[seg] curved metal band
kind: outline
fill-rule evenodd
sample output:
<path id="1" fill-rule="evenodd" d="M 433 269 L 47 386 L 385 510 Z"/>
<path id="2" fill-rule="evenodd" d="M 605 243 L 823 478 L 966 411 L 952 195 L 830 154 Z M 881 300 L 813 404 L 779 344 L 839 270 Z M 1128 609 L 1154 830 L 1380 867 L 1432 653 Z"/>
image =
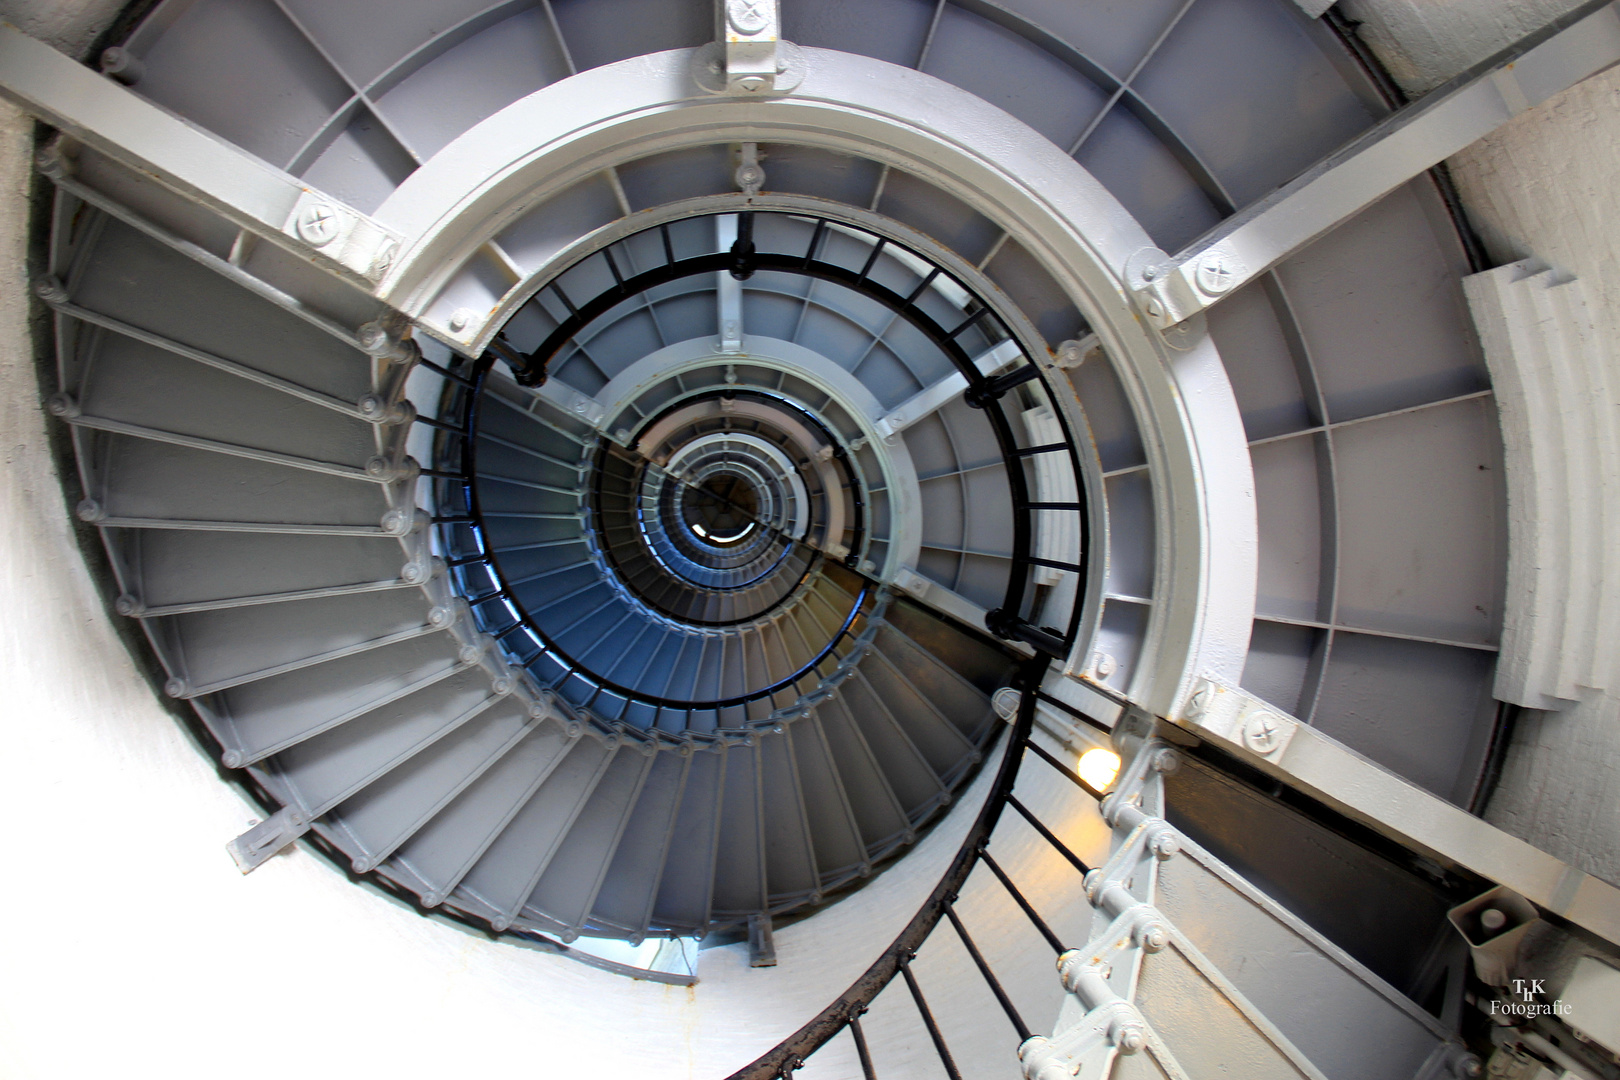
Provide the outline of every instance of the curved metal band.
<path id="1" fill-rule="evenodd" d="M 1154 484 L 1157 538 L 1155 607 L 1130 697 L 1157 713 L 1176 714 L 1197 675 L 1240 680 L 1253 620 L 1258 545 L 1252 468 L 1233 390 L 1211 340 L 1196 330 L 1174 348 L 1148 327 L 1131 301 L 1126 264 L 1153 241 L 1127 211 L 1084 169 L 1026 125 L 959 88 L 915 71 L 852 54 L 804 48 L 808 74 L 794 95 L 768 100 L 718 98 L 705 95 L 691 78 L 692 50 L 675 50 L 592 69 L 520 100 L 466 132 L 408 178 L 375 213 L 376 219 L 407 238 L 380 290 L 389 303 L 424 321 L 444 285 L 484 244 L 537 204 L 609 165 L 683 147 L 737 141 L 788 142 L 862 156 L 907 171 L 981 210 L 1042 264 L 1085 315 L 1118 368 L 1144 434 Z"/>

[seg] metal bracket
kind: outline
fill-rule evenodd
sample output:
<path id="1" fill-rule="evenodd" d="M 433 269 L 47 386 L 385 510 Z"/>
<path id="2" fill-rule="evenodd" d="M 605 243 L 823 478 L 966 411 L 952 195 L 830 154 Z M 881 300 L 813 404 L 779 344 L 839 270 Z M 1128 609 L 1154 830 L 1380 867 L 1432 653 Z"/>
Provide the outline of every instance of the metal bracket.
<path id="1" fill-rule="evenodd" d="M 726 84 L 729 93 L 755 94 L 775 89 L 778 72 L 779 14 L 777 0 L 725 0 L 723 38 L 725 50 Z"/>
<path id="2" fill-rule="evenodd" d="M 776 966 L 777 960 L 775 951 L 771 917 L 768 913 L 750 915 L 748 921 L 748 937 L 750 966 L 755 968 Z"/>
<path id="3" fill-rule="evenodd" d="M 227 844 L 227 849 L 241 872 L 247 874 L 293 843 L 309 830 L 310 824 L 302 812 L 291 806 L 287 806 L 251 828 Z"/>
<path id="4" fill-rule="evenodd" d="M 1160 252 L 1141 252 L 1126 265 L 1126 282 L 1143 314 L 1159 331 L 1169 331 L 1292 256 L 1369 205 L 1522 113 L 1620 61 L 1620 15 L 1611 3 L 1594 1 L 1576 8 L 1386 118 L 1275 191 L 1238 212 L 1172 258 Z"/>
<path id="5" fill-rule="evenodd" d="M 1182 719 L 1220 742 L 1253 756 L 1272 761 L 1280 760 L 1301 722 L 1270 704 L 1240 689 L 1211 678 L 1202 678 L 1195 682 L 1182 710 Z"/>

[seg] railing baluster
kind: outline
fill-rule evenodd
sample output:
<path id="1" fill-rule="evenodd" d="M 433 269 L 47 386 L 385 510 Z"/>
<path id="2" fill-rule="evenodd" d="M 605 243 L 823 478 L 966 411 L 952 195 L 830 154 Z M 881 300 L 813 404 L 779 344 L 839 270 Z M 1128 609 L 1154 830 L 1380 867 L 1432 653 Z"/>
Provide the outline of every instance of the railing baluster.
<path id="1" fill-rule="evenodd" d="M 917 1006 L 938 1054 L 951 1080 L 963 1080 L 957 1068 L 911 969 L 909 960 L 901 959 L 900 971 Z"/>
<path id="2" fill-rule="evenodd" d="M 1066 946 L 1028 902 L 1006 874 L 987 852 L 981 852 L 980 859 L 1001 882 L 1035 927 L 1059 955 L 1068 950 Z"/>
<path id="3" fill-rule="evenodd" d="M 1084 723 L 1105 735 L 1111 735 L 1113 731 L 1110 727 L 1087 715 L 1072 705 L 1041 690 L 1037 690 L 1033 693 L 1037 701 L 1047 704 Z M 1092 684 L 1094 691 L 1122 706 L 1129 703 L 1121 696 L 1109 688 Z M 1037 748 L 1034 749 L 1062 771 L 1068 771 Z M 1073 777 L 1078 782 L 1079 777 Z"/>
<path id="4" fill-rule="evenodd" d="M 968 933 L 955 911 L 952 903 L 947 902 L 943 908 L 944 913 L 956 930 L 965 947 L 1017 1032 L 1021 1042 L 1030 1038 L 1032 1034 Z"/>
<path id="5" fill-rule="evenodd" d="M 1025 747 L 1034 753 L 1075 784 L 1097 799 L 1102 799 L 1106 793 L 1093 786 L 1046 751 L 1032 741 L 1026 741 Z"/>
<path id="6" fill-rule="evenodd" d="M 858 1016 L 852 1016 L 848 1022 L 848 1026 L 854 1039 L 857 1052 L 865 1080 L 876 1080 L 876 1076 L 865 1037 Z"/>
<path id="7" fill-rule="evenodd" d="M 473 387 L 477 385 L 474 380 L 470 379 L 464 375 L 454 372 L 443 366 L 423 358 L 418 361 L 419 365 L 440 375 L 467 387 Z"/>
<path id="8" fill-rule="evenodd" d="M 1068 861 L 1083 875 L 1090 872 L 1090 868 L 1051 832 L 1044 824 L 1039 821 L 1031 811 L 1014 796 L 1009 795 L 1007 802 L 1016 810 Z"/>

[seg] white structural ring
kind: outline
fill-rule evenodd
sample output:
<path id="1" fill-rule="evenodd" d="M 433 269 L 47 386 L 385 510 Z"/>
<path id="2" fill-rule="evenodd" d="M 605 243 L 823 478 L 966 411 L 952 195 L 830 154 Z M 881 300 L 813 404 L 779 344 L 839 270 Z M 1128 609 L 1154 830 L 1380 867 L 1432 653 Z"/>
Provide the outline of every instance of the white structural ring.
<path id="1" fill-rule="evenodd" d="M 1154 246 L 1147 233 L 1089 173 L 1033 129 L 969 93 L 917 71 L 847 53 L 805 48 L 807 75 L 791 95 L 764 100 L 714 96 L 692 79 L 693 50 L 672 50 L 592 69 L 521 99 L 467 131 L 413 173 L 374 214 L 377 220 L 406 238 L 379 291 L 385 299 L 434 333 L 469 351 L 480 350 L 511 309 L 573 256 L 566 250 L 518 284 L 489 312 L 453 334 L 439 294 L 481 247 L 532 208 L 595 172 L 653 153 L 697 145 L 750 141 L 809 145 L 867 158 L 909 172 L 981 209 L 1041 263 L 1087 317 L 1119 371 L 1145 437 L 1157 505 L 1156 606 L 1130 696 L 1146 709 L 1174 716 L 1198 676 L 1239 682 L 1251 632 L 1256 592 L 1257 534 L 1253 473 L 1236 400 L 1217 350 L 1199 326 L 1171 345 L 1146 324 L 1125 286 L 1132 257 Z M 1076 655 L 1089 656 L 1090 642 L 1081 641 Z"/>

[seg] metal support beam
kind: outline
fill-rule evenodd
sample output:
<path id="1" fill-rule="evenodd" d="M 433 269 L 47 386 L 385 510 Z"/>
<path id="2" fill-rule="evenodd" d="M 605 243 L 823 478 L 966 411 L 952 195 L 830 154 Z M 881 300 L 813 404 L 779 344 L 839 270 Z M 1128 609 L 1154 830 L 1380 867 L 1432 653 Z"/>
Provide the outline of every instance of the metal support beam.
<path id="1" fill-rule="evenodd" d="M 722 25 L 720 39 L 724 43 L 726 86 L 730 92 L 758 93 L 774 89 L 779 71 L 779 14 L 776 0 L 724 0 L 721 6 Z"/>
<path id="2" fill-rule="evenodd" d="M 1160 330 L 1179 324 L 1255 279 L 1385 195 L 1524 112 L 1620 61 L 1620 16 L 1611 0 L 1596 0 L 1578 8 L 1396 112 L 1276 191 L 1227 219 L 1173 258 L 1151 249 L 1138 254 L 1127 268 L 1128 282 L 1145 314 Z"/>
<path id="3" fill-rule="evenodd" d="M 106 158 L 194 202 L 248 233 L 269 239 L 304 260 L 370 293 L 398 251 L 401 236 L 350 206 L 146 101 L 110 78 L 99 75 L 13 27 L 0 24 L 0 95 Z"/>
<path id="4" fill-rule="evenodd" d="M 875 426 L 879 434 L 886 439 L 904 429 L 913 425 L 942 408 L 967 390 L 968 384 L 964 375 L 957 371 L 926 387 L 902 403 L 878 421 Z M 1008 338 L 974 359 L 974 363 L 980 373 L 988 377 L 1001 368 L 1015 362 L 1022 354 L 1016 342 Z"/>
<path id="5" fill-rule="evenodd" d="M 1443 864 L 1459 866 L 1516 891 L 1542 908 L 1611 942 L 1620 943 L 1620 888 L 1579 870 L 1388 771 L 1326 735 L 1236 687 L 1207 678 L 1196 683 L 1178 722 L 1181 726 L 1228 749 L 1264 771 L 1322 801 L 1326 805 Z"/>
<path id="6" fill-rule="evenodd" d="M 742 313 L 742 280 L 729 271 L 716 272 L 717 323 L 719 334 L 718 351 L 727 355 L 741 353 L 743 332 Z M 739 240 L 739 215 L 729 214 L 715 217 L 717 251 L 731 251 Z"/>

